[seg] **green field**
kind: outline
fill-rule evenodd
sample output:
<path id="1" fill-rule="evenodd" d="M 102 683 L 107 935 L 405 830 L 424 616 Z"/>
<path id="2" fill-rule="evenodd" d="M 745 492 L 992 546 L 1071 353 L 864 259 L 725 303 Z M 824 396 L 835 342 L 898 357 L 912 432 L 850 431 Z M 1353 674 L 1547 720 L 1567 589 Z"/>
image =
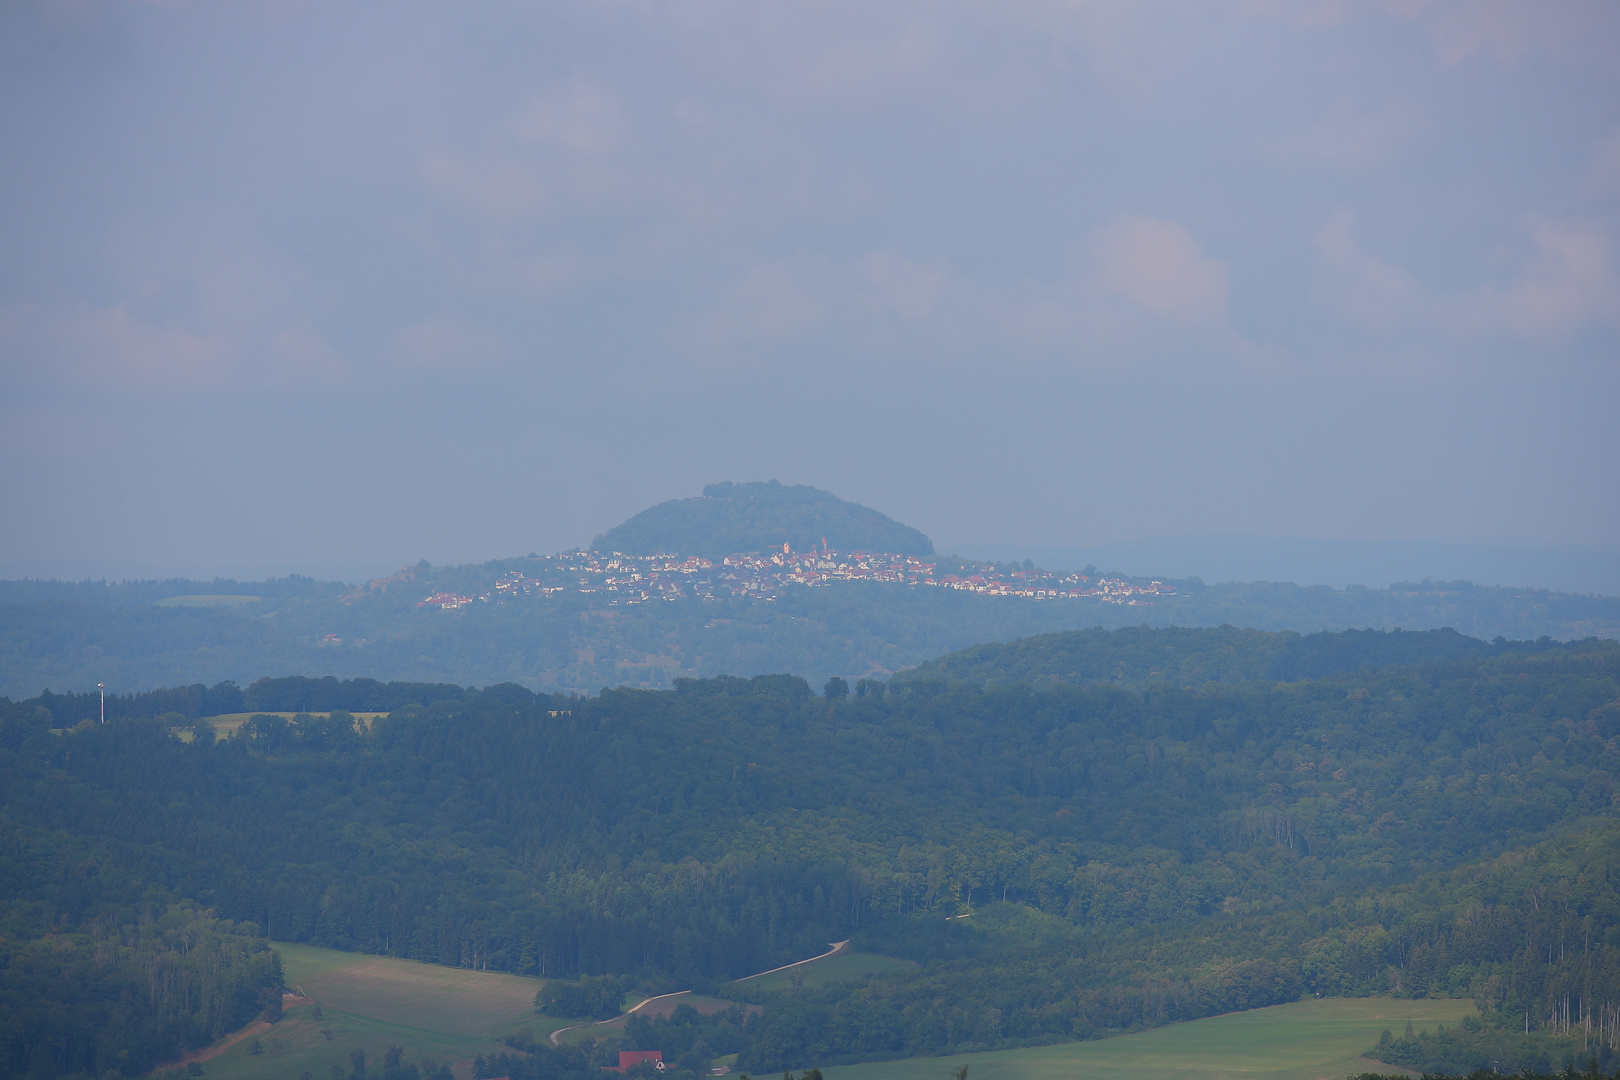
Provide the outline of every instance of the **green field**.
<path id="1" fill-rule="evenodd" d="M 1339 1080 L 1364 1071 L 1399 1072 L 1360 1056 L 1374 1047 L 1383 1028 L 1399 1034 L 1409 1018 L 1420 1032 L 1443 1023 L 1454 1024 L 1475 1010 L 1470 1001 L 1452 1000 L 1330 999 L 1314 1000 L 1203 1019 L 1109 1039 L 946 1057 L 912 1059 L 823 1069 L 826 1080 L 949 1080 L 953 1069 L 968 1065 L 970 1080 L 1198 1080 Z"/>
<path id="2" fill-rule="evenodd" d="M 397 1043 L 409 1058 L 450 1062 L 461 1080 L 469 1076 L 474 1055 L 500 1051 L 500 1038 L 527 1027 L 536 1041 L 573 1022 L 534 1014 L 532 1001 L 543 980 L 279 943 L 287 985 L 316 1002 L 289 1007 L 282 1021 L 256 1036 L 262 1052 L 249 1053 L 253 1039 L 242 1040 L 202 1066 L 209 1080 L 267 1080 L 330 1075 L 333 1064 L 347 1069 L 351 1052 L 361 1048 L 372 1063 Z M 1363 1071 L 1394 1071 L 1360 1056 L 1375 1045 L 1382 1030 L 1401 1031 L 1409 1019 L 1419 1031 L 1458 1022 L 1474 1008 L 1462 1000 L 1329 999 L 1308 1001 L 1204 1019 L 1114 1038 L 1023 1049 L 825 1068 L 826 1080 L 949 1080 L 952 1070 L 967 1064 L 972 1080 L 1340 1080 Z M 845 953 L 801 967 L 807 986 L 912 966 L 889 957 Z M 589 1037 L 589 1027 L 563 1036 L 565 1041 Z M 770 976 L 785 986 L 792 971 Z M 671 999 L 706 1005 L 714 998 Z"/>
<path id="3" fill-rule="evenodd" d="M 740 1003 L 733 1000 L 693 994 L 686 994 L 676 997 L 667 997 L 644 1010 L 638 1010 L 638 1014 L 649 1018 L 668 1017 L 681 1005 L 688 1005 L 706 1015 L 736 1006 Z M 558 1037 L 557 1044 L 567 1046 L 619 1032 L 624 1029 L 626 1017 L 620 1017 L 599 1023 L 578 1021 Z M 634 995 L 627 995 L 624 1008 L 630 1009 L 644 999 Z M 554 1028 L 548 1026 L 547 1033 Z"/>
<path id="4" fill-rule="evenodd" d="M 398 959 L 340 952 L 296 944 L 276 944 L 283 961 L 285 983 L 325 1005 L 403 1025 L 463 1037 L 497 1039 L 526 1023 L 544 1034 L 563 1023 L 537 1016 L 533 1010 L 534 995 L 544 984 L 542 980 L 502 973 L 482 972 Z"/>
<path id="5" fill-rule="evenodd" d="M 379 1062 L 389 1045 L 399 1044 L 409 1059 L 431 1058 L 439 1062 L 468 1063 L 474 1055 L 501 1050 L 500 1038 L 528 1026 L 537 1040 L 567 1022 L 534 1014 L 533 1001 L 541 980 L 277 942 L 287 984 L 316 1002 L 289 1007 L 282 1020 L 258 1036 L 263 1053 L 249 1054 L 252 1038 L 238 1043 L 203 1065 L 205 1077 L 219 1080 L 295 1080 L 306 1072 L 325 1079 L 337 1064 L 347 1073 L 351 1051 L 364 1049 L 368 1062 Z M 456 1069 L 458 1077 L 470 1076 L 470 1064 Z"/>
<path id="6" fill-rule="evenodd" d="M 844 953 L 759 977 L 741 980 L 740 987 L 777 990 L 789 988 L 796 975 L 800 977 L 804 986 L 813 987 L 832 983 L 853 981 L 870 974 L 915 970 L 918 965 L 913 962 L 876 954 Z"/>
<path id="7" fill-rule="evenodd" d="M 300 714 L 292 712 L 242 712 L 240 713 L 223 714 L 202 718 L 202 722 L 208 723 L 220 736 L 233 734 L 242 724 L 255 715 L 270 715 L 289 720 Z M 388 716 L 387 712 L 352 713 L 356 720 L 369 727 L 376 718 Z M 308 715 L 327 717 L 329 712 L 315 712 Z"/>

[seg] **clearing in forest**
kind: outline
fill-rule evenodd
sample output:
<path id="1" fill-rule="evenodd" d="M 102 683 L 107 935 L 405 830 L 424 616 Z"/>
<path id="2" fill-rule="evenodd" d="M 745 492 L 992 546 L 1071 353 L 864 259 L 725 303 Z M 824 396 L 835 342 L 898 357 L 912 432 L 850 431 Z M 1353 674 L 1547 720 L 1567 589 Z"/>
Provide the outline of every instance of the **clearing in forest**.
<path id="1" fill-rule="evenodd" d="M 354 1050 L 364 1051 L 368 1065 L 380 1064 L 388 1046 L 399 1044 L 410 1061 L 425 1058 L 463 1066 L 455 1071 L 461 1077 L 470 1076 L 470 1058 L 503 1050 L 501 1038 L 527 1027 L 537 1041 L 565 1022 L 535 1014 L 532 1001 L 544 981 L 507 974 L 476 971 L 286 943 L 274 943 L 282 959 L 286 984 L 313 1000 L 288 1008 L 282 1020 L 254 1037 L 240 1041 L 204 1064 L 204 1080 L 283 1080 L 306 1073 L 325 1078 L 336 1064 L 347 1076 Z"/>
<path id="2" fill-rule="evenodd" d="M 795 977 L 800 978 L 802 986 L 815 987 L 831 983 L 854 981 L 867 975 L 915 971 L 918 966 L 915 962 L 882 955 L 845 952 L 836 955 L 828 956 L 768 974 L 741 980 L 739 988 L 770 990 L 786 989 L 792 985 Z"/>
<path id="3" fill-rule="evenodd" d="M 215 729 L 216 735 L 222 737 L 234 734 L 237 729 L 250 718 L 257 715 L 269 715 L 291 720 L 299 714 L 291 711 L 261 711 L 222 714 L 202 718 L 200 722 L 205 722 Z M 360 712 L 351 714 L 368 729 L 377 718 L 389 716 L 388 712 Z M 329 711 L 316 711 L 309 714 L 321 718 L 329 716 Z"/>
<path id="4" fill-rule="evenodd" d="M 317 1002 L 389 1022 L 457 1036 L 497 1039 L 523 1024 L 545 1026 L 545 1020 L 534 1013 L 534 995 L 544 984 L 542 980 L 504 973 L 476 971 L 402 959 L 340 952 L 301 945 L 277 944 L 288 986 L 299 988 Z"/>

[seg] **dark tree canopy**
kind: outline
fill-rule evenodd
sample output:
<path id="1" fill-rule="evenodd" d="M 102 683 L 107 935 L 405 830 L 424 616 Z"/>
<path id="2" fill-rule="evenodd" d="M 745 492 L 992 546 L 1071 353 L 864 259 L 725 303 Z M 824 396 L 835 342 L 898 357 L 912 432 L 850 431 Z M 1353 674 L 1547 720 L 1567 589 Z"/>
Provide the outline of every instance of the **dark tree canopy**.
<path id="1" fill-rule="evenodd" d="M 793 674 L 678 680 L 671 691 L 606 690 L 593 697 L 538 694 L 507 683 L 483 689 L 301 678 L 154 692 L 101 722 L 78 723 L 65 695 L 0 702 L 0 1021 L 0 1080 L 137 1074 L 260 1014 L 282 979 L 263 937 L 555 978 L 540 1006 L 582 1020 L 622 1007 L 622 993 L 689 989 L 759 1007 L 724 1017 L 681 1014 L 624 1031 L 674 1060 L 673 1080 L 700 1080 L 717 1055 L 752 1073 L 1087 1038 L 1315 996 L 1472 997 L 1479 1027 L 1383 1040 L 1380 1061 L 1450 1073 L 1494 1063 L 1545 1072 L 1592 1050 L 1611 1072 L 1620 1050 L 1584 1039 L 1584 1020 L 1620 1013 L 1620 644 L 1609 642 L 1481 643 L 1442 633 L 1239 636 L 1135 629 L 1109 637 L 1053 638 L 951 664 L 973 676 L 829 684 L 822 694 Z M 810 956 L 841 940 L 906 962 L 862 981 L 782 986 L 728 980 Z M 610 1062 L 546 1046 L 474 1068 L 485 1079 L 588 1080 Z M 176 704 L 230 695 L 330 712 L 251 716 L 227 739 L 201 739 Z M 404 701 L 363 727 L 345 707 Z"/>
<path id="2" fill-rule="evenodd" d="M 591 544 L 597 550 L 641 554 L 677 553 L 718 559 L 732 553 L 762 551 L 790 543 L 794 550 L 806 550 L 824 540 L 835 550 L 931 555 L 935 549 L 926 535 L 875 510 L 843 500 L 827 492 L 805 485 L 783 485 L 775 481 L 709 484 L 700 497 L 666 501 L 644 511 L 597 537 Z"/>
<path id="3" fill-rule="evenodd" d="M 1303 635 L 1289 631 L 1273 632 L 1229 626 L 1197 628 L 1143 626 L 1106 630 L 1101 628 L 1041 634 L 1012 641 L 981 644 L 932 660 L 897 676 L 897 681 L 911 682 L 941 679 L 1030 685 L 1153 682 L 1193 685 L 1210 682 L 1293 681 L 1394 665 L 1487 657 L 1539 648 L 1533 641 L 1487 643 L 1448 628 L 1415 631 L 1351 630 Z"/>

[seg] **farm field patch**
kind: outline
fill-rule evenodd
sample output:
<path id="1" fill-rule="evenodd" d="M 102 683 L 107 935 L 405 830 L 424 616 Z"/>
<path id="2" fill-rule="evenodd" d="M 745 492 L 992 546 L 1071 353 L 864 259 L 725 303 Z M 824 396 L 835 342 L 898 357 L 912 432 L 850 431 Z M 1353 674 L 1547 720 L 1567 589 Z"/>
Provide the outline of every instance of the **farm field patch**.
<path id="1" fill-rule="evenodd" d="M 407 1059 L 451 1063 L 459 1080 L 469 1078 L 471 1058 L 504 1050 L 499 1039 L 527 1027 L 537 1039 L 565 1023 L 533 1012 L 533 997 L 544 981 L 502 973 L 482 972 L 288 943 L 275 943 L 283 963 L 285 982 L 313 1000 L 291 1006 L 279 1023 L 233 1045 L 202 1065 L 205 1080 L 280 1080 L 304 1075 L 329 1076 L 334 1065 L 349 1073 L 355 1051 L 364 1052 L 368 1066 L 380 1064 L 389 1047 L 399 1045 Z"/>
<path id="2" fill-rule="evenodd" d="M 490 1053 L 498 1048 L 488 1040 L 446 1034 L 389 1022 L 323 1005 L 317 1017 L 315 1004 L 299 1004 L 288 1009 L 281 1020 L 263 1032 L 232 1045 L 219 1056 L 202 1064 L 202 1080 L 293 1080 L 306 1074 L 329 1078 L 335 1065 L 349 1075 L 355 1051 L 363 1052 L 369 1068 L 380 1066 L 389 1047 L 399 1045 L 408 1060 L 460 1065 L 480 1053 Z M 458 1079 L 470 1075 L 470 1067 L 455 1068 Z"/>
<path id="3" fill-rule="evenodd" d="M 1457 1022 L 1475 1010 L 1471 1002 L 1460 1000 L 1399 1000 L 1378 998 L 1312 1000 L 1197 1020 L 1107 1039 L 944 1057 L 920 1058 L 823 1069 L 826 1080 L 948 1080 L 953 1070 L 968 1065 L 971 1080 L 1178 1080 L 1336 1080 L 1365 1071 L 1402 1072 L 1361 1056 L 1372 1048 L 1385 1028 L 1399 1033 L 1409 1019 L 1419 1031 Z"/>
<path id="4" fill-rule="evenodd" d="M 348 953 L 297 944 L 278 944 L 286 982 L 324 1006 L 407 1027 L 460 1037 L 496 1039 L 525 1025 L 545 1034 L 562 1023 L 537 1015 L 533 1009 L 534 997 L 545 981 L 503 973 L 483 972 L 385 957 Z"/>
<path id="5" fill-rule="evenodd" d="M 738 1006 L 752 1012 L 759 1012 L 761 1008 L 740 1001 L 695 994 L 682 994 L 678 996 L 661 996 L 644 1007 L 637 1007 L 643 999 L 630 995 L 627 999 L 627 1008 L 634 1007 L 637 1015 L 652 1019 L 669 1017 L 682 1005 L 690 1006 L 702 1015 L 711 1015 Z M 558 1035 L 557 1045 L 571 1045 L 623 1030 L 627 1022 L 627 1014 L 600 1022 L 575 1021 L 573 1026 Z"/>
<path id="6" fill-rule="evenodd" d="M 755 978 L 747 978 L 736 984 L 739 990 L 748 989 L 776 990 L 790 988 L 795 976 L 800 976 L 803 986 L 814 987 L 832 983 L 854 981 L 867 975 L 913 971 L 919 966 L 913 962 L 883 955 L 846 952 Z"/>
<path id="7" fill-rule="evenodd" d="M 254 711 L 218 715 L 202 718 L 201 722 L 209 724 L 219 736 L 231 735 L 250 718 L 257 715 L 268 715 L 290 720 L 300 714 L 288 711 L 277 712 Z M 368 728 L 378 718 L 388 716 L 387 712 L 364 712 L 350 714 Z M 319 717 L 327 717 L 330 713 L 318 711 L 308 714 Z"/>

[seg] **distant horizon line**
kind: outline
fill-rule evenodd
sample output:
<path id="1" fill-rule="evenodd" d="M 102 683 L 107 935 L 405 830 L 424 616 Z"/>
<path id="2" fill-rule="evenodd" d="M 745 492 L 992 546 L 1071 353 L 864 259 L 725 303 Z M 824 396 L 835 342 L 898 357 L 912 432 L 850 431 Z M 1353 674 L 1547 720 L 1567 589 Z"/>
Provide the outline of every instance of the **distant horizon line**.
<path id="1" fill-rule="evenodd" d="M 1095 544 L 993 542 L 937 544 L 935 558 L 955 557 L 1009 563 L 1029 558 L 1048 570 L 1080 570 L 1085 559 L 1101 570 L 1134 576 L 1159 575 L 1180 579 L 1201 578 L 1212 585 L 1232 581 L 1292 581 L 1303 586 L 1326 584 L 1338 588 L 1353 584 L 1382 589 L 1396 582 L 1467 580 L 1475 584 L 1538 588 L 1563 592 L 1620 595 L 1620 543 L 1546 543 L 1412 539 L 1322 538 L 1257 534 L 1207 533 L 1159 535 Z M 172 580 L 264 582 L 295 576 L 355 586 L 425 562 L 438 568 L 472 566 L 526 555 L 500 555 L 488 558 L 435 562 L 423 559 L 237 560 L 183 564 L 114 559 L 34 559 L 0 564 L 0 581 L 78 584 L 98 581 L 119 585 Z M 1449 567 L 1400 566 L 1403 555 L 1464 563 Z M 1369 555 L 1374 561 L 1359 566 L 1329 565 L 1339 556 Z M 1555 564 L 1535 569 L 1518 563 L 1520 558 Z M 1110 558 L 1137 565 L 1106 566 L 1094 560 Z M 1510 559 L 1507 568 L 1474 561 Z M 592 549 L 580 544 L 551 554 Z M 1260 566 L 1255 561 L 1273 559 L 1284 565 Z M 1382 584 L 1350 579 L 1386 577 Z M 1163 559 L 1169 566 L 1147 565 L 1150 559 Z M 1511 571 L 1515 580 L 1491 580 Z M 1546 578 L 1545 584 L 1523 578 Z"/>

